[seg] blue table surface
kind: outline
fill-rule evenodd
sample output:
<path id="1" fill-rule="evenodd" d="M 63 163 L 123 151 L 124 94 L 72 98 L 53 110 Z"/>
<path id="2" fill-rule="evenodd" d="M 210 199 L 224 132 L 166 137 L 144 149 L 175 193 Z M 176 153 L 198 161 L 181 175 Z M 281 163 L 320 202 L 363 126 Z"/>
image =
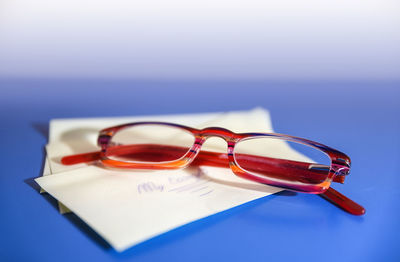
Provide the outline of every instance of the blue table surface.
<path id="1" fill-rule="evenodd" d="M 161 261 L 290 261 L 400 261 L 400 211 L 399 169 L 400 151 L 400 82 L 368 81 L 208 81 L 169 81 L 33 79 L 1 79 L 0 84 L 1 189 L 0 194 L 0 261 Z M 367 214 L 359 217 L 348 214 L 318 196 L 298 193 L 282 193 L 257 200 L 183 226 L 133 247 L 122 253 L 116 252 L 98 235 L 74 214 L 60 215 L 52 196 L 39 194 L 33 179 L 41 175 L 49 120 L 56 118 L 148 115 L 206 112 L 250 109 L 259 105 L 270 110 L 274 128 L 278 132 L 308 138 L 329 145 L 346 153 L 352 158 L 352 171 L 344 185 L 333 185 L 336 189 L 365 206 Z"/>

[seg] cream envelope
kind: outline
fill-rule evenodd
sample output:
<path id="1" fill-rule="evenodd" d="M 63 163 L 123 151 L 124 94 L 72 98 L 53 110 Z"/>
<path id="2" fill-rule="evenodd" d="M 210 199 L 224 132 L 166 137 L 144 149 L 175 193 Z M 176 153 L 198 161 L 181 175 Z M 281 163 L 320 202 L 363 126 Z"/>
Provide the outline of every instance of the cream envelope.
<path id="1" fill-rule="evenodd" d="M 264 196 L 280 191 L 279 189 L 243 180 L 235 176 L 228 170 L 221 168 L 207 169 L 208 173 L 189 169 L 173 171 L 141 172 L 132 172 L 109 170 L 93 166 L 86 167 L 36 179 L 36 182 L 55 198 L 59 200 L 89 225 L 118 251 L 122 251 L 138 243 L 183 225 Z"/>
<path id="2" fill-rule="evenodd" d="M 51 126 L 50 143 L 47 148 L 50 167 L 59 173 L 35 179 L 37 183 L 50 194 L 69 208 L 96 231 L 118 251 L 122 251 L 131 246 L 180 226 L 264 196 L 280 191 L 280 189 L 256 183 L 236 177 L 229 168 L 204 167 L 172 171 L 139 171 L 113 170 L 107 169 L 94 165 L 85 165 L 78 167 L 64 167 L 59 164 L 59 158 L 70 153 L 80 153 L 95 150 L 95 136 L 72 133 L 71 130 L 89 130 L 95 133 L 100 129 L 120 122 L 112 120 L 93 120 L 89 119 L 78 123 L 73 120 L 53 121 Z M 236 132 L 272 132 L 268 111 L 261 109 L 247 111 L 202 115 L 197 119 L 192 116 L 185 118 L 175 117 L 145 118 L 181 123 L 197 127 L 212 126 L 221 126 Z M 309 160 L 292 149 L 284 141 L 276 141 L 271 144 L 271 149 L 283 155 L 300 160 Z M 208 150 L 226 152 L 226 142 L 220 139 L 211 139 L 204 144 L 203 149 Z M 75 139 L 82 140 L 81 144 L 77 143 Z M 69 147 L 69 142 L 77 144 Z M 73 134 L 65 137 L 65 133 Z M 127 122 L 133 120 L 123 119 Z M 85 142 L 87 147 L 83 149 Z"/>

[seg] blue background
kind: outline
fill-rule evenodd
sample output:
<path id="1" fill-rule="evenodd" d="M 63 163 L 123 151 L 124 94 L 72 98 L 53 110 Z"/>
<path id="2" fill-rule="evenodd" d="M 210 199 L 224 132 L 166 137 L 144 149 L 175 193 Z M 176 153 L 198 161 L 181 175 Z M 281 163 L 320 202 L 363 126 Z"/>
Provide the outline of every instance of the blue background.
<path id="1" fill-rule="evenodd" d="M 400 261 L 399 210 L 400 111 L 400 82 L 368 81 L 211 81 L 161 81 L 65 79 L 4 79 L 0 79 L 0 135 L 1 139 L 0 174 L 2 188 L 0 192 L 0 260 L 5 261 L 173 261 L 338 261 Z M 49 120 L 53 118 L 111 116 L 125 116 L 222 111 L 251 109 L 257 105 L 270 110 L 274 128 L 278 132 L 312 139 L 341 150 L 352 158 L 352 170 L 344 185 L 333 185 L 337 189 L 366 207 L 366 216 L 356 217 L 344 212 L 318 196 L 285 192 L 257 200 L 181 227 L 133 247 L 119 254 L 74 214 L 60 215 L 52 196 L 39 194 L 33 179 L 41 174 Z"/>

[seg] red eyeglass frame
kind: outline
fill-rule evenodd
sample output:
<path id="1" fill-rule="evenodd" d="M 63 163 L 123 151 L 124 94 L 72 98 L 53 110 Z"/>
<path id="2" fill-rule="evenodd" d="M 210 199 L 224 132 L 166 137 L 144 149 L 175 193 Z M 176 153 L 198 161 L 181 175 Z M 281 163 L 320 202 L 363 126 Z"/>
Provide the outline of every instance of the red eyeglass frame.
<path id="1" fill-rule="evenodd" d="M 98 144 L 101 148 L 101 151 L 74 155 L 63 157 L 61 161 L 64 165 L 69 165 L 100 160 L 105 166 L 117 168 L 136 169 L 174 169 L 183 168 L 189 165 L 204 165 L 222 167 L 230 167 L 234 174 L 253 181 L 294 191 L 314 194 L 318 194 L 344 210 L 354 215 L 364 215 L 365 209 L 361 206 L 330 187 L 331 181 L 336 182 L 343 183 L 346 175 L 350 173 L 350 158 L 342 152 L 316 142 L 302 138 L 286 135 L 274 133 L 235 133 L 229 130 L 218 127 L 209 127 L 202 129 L 198 129 L 177 124 L 162 122 L 135 122 L 106 128 L 100 131 L 98 138 Z M 279 176 L 287 178 L 291 173 L 281 167 L 286 166 L 289 168 L 298 168 L 297 173 L 303 163 L 299 162 L 251 155 L 246 155 L 245 158 L 249 165 L 258 165 L 269 170 L 273 169 L 277 177 L 273 178 L 266 176 L 257 176 L 244 170 L 237 163 L 234 156 L 234 149 L 236 144 L 241 141 L 260 137 L 268 137 L 281 140 L 294 142 L 309 146 L 319 150 L 328 155 L 331 160 L 331 164 L 329 168 L 329 173 L 325 180 L 318 184 L 314 185 L 305 183 L 292 182 L 285 180 L 279 179 Z M 159 125 L 173 127 L 185 130 L 190 133 L 195 137 L 195 141 L 189 151 L 177 160 L 159 162 L 127 162 L 110 159 L 109 156 L 113 155 L 117 150 L 121 150 L 110 145 L 111 138 L 120 130 L 139 125 Z M 228 154 L 205 151 L 200 151 L 202 144 L 210 137 L 215 137 L 223 138 L 228 144 Z M 174 147 L 163 146 L 163 150 L 168 150 L 172 154 L 178 149 Z M 123 150 L 132 150 L 133 148 L 128 146 Z M 312 175 L 312 171 L 308 170 L 308 175 Z"/>

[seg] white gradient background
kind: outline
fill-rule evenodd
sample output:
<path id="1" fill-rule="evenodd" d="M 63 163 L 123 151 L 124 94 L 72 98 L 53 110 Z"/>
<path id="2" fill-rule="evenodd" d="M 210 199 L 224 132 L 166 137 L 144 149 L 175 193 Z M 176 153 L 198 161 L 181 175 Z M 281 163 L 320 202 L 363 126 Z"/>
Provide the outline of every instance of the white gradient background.
<path id="1" fill-rule="evenodd" d="M 85 1 L 69 0 L 52 1 L 38 0 L 1 0 L 0 5 L 0 78 L 33 77 L 169 79 L 348 79 L 400 80 L 400 1 L 380 0 L 345 0 L 329 1 L 305 0 L 301 1 L 289 0 L 244 0 L 240 1 L 228 0 L 150 0 L 130 1 L 116 0 L 112 1 L 96 0 Z"/>

